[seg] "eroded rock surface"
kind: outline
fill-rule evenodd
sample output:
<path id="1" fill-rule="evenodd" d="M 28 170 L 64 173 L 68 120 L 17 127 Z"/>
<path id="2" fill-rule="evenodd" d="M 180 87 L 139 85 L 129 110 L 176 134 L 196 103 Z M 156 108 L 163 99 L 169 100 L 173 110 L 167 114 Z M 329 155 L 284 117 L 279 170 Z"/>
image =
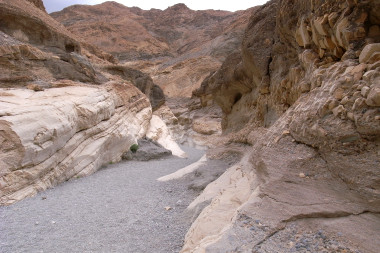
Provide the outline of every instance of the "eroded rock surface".
<path id="1" fill-rule="evenodd" d="M 1 204 L 10 204 L 25 197 L 67 180 L 75 176 L 84 176 L 92 173 L 109 162 L 116 162 L 120 160 L 123 152 L 144 135 L 148 128 L 151 116 L 151 108 L 148 99 L 132 85 L 112 83 L 100 87 L 72 84 L 67 87 L 53 88 L 39 92 L 28 90 L 0 90 L 1 117 L 0 122 L 1 133 L 0 174 L 1 189 L 0 194 Z"/>
<path id="2" fill-rule="evenodd" d="M 187 234 L 183 252 L 377 252 L 380 245 L 374 236 L 380 224 L 380 195 L 379 160 L 380 110 L 377 100 L 379 78 L 378 37 L 379 16 L 378 1 L 293 1 L 292 5 L 287 1 L 271 1 L 254 12 L 246 29 L 241 52 L 230 55 L 219 70 L 208 77 L 194 94 L 201 98 L 202 103 L 216 102 L 224 110 L 222 128 L 232 141 L 251 145 L 250 151 L 240 163 L 232 167 L 216 181 L 208 186 L 191 207 L 208 200 L 212 203 L 204 209 Z"/>
<path id="3" fill-rule="evenodd" d="M 45 12 L 41 1 L 14 0 L 16 1 L 0 1 L 0 160 L 0 204 L 10 204 L 74 177 L 91 174 L 107 163 L 119 161 L 122 154 L 139 138 L 145 136 L 151 124 L 152 111 L 164 103 L 165 99 L 162 91 L 149 76 L 133 69 L 125 68 L 121 73 L 112 71 L 120 67 L 112 56 L 89 44 L 84 43 Z"/>
<path id="4" fill-rule="evenodd" d="M 183 98 L 168 98 L 166 102 L 166 106 L 163 107 L 155 113 L 161 117 L 169 128 L 172 136 L 180 143 L 183 144 L 196 147 L 202 149 L 215 147 L 221 144 L 220 138 L 222 133 L 221 122 L 222 111 L 217 105 L 213 104 L 203 107 L 198 99 L 187 98 L 181 97 Z"/>

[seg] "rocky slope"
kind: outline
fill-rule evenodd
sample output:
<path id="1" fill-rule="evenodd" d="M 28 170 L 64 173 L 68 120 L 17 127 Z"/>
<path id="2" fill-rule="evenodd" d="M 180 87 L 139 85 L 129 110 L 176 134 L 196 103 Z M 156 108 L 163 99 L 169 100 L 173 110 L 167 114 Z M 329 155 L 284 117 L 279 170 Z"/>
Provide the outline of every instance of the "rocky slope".
<path id="1" fill-rule="evenodd" d="M 105 164 L 120 160 L 123 153 L 140 138 L 148 134 L 152 137 L 159 138 L 163 144 L 181 151 L 168 136 L 162 136 L 165 123 L 161 128 L 151 125 L 152 113 L 166 102 L 162 91 L 147 74 L 118 64 L 112 56 L 89 44 L 84 43 L 46 13 L 41 1 L 30 1 L 20 0 L 10 1 L 0 0 L 0 172 L 0 204 L 10 204 L 67 180 L 74 176 L 81 176 L 91 174 Z M 148 131 L 153 127 L 157 128 L 155 134 Z"/>
<path id="2" fill-rule="evenodd" d="M 233 13 L 225 11 L 216 11 L 212 10 L 202 11 L 193 11 L 183 4 L 178 4 L 168 8 L 164 11 L 156 9 L 147 10 L 143 10 L 136 7 L 131 8 L 115 2 L 106 2 L 95 6 L 81 5 L 77 5 L 71 6 L 59 12 L 52 13 L 51 16 L 62 23 L 73 33 L 83 37 L 89 42 L 112 54 L 120 60 L 130 60 L 149 59 L 167 56 L 178 56 L 197 48 L 214 39 L 234 27 L 238 26 L 239 18 L 244 15 L 244 11 Z M 224 57 L 222 53 L 219 57 Z"/>
<path id="3" fill-rule="evenodd" d="M 69 7 L 60 12 L 50 14 L 67 27 L 72 32 L 115 56 L 120 60 L 129 62 L 128 66 L 133 66 L 150 74 L 155 82 L 162 88 L 167 96 L 185 96 L 190 97 L 192 90 L 199 87 L 202 81 L 210 72 L 218 69 L 221 63 L 230 52 L 237 49 L 241 41 L 241 37 L 250 13 L 250 10 L 237 12 L 217 11 L 212 10 L 202 11 L 193 11 L 183 4 L 177 4 L 163 11 L 155 9 L 146 11 L 135 7 L 129 8 L 114 2 L 108 2 L 93 6 L 83 6 L 77 5 Z"/>
<path id="4" fill-rule="evenodd" d="M 250 151 L 239 164 L 231 168 L 215 182 L 210 184 L 190 208 L 206 200 L 211 200 L 211 204 L 204 209 L 187 234 L 183 252 L 377 252 L 380 245 L 376 237 L 380 223 L 380 180 L 379 176 L 380 134 L 380 57 L 380 14 L 379 1 L 297 1 L 273 0 L 253 12 L 244 36 L 241 52 L 230 55 L 219 70 L 208 77 L 194 94 L 201 98 L 203 105 L 213 100 L 221 107 L 224 113 L 222 127 L 232 142 L 244 143 L 250 146 Z"/>

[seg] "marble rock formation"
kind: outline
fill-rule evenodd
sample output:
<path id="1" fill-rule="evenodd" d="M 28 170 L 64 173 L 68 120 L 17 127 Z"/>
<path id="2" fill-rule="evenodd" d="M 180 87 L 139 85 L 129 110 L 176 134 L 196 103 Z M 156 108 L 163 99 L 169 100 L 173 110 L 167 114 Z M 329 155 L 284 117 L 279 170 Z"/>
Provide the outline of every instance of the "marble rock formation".
<path id="1" fill-rule="evenodd" d="M 112 69 L 118 69 L 117 61 L 109 54 L 92 45 L 83 42 L 45 12 L 41 1 L 14 0 L 10 1 L 0 0 L 0 177 L 0 204 L 10 204 L 72 178 L 91 174 L 106 164 L 120 160 L 122 153 L 140 138 L 145 136 L 152 123 L 152 104 L 155 109 L 164 103 L 165 99 L 162 91 L 149 76 L 138 71 L 128 68 L 127 74 L 120 78 L 120 73 L 114 73 Z"/>
<path id="2" fill-rule="evenodd" d="M 80 177 L 93 173 L 103 165 L 120 160 L 122 153 L 140 138 L 144 136 L 150 123 L 151 109 L 148 99 L 131 84 L 108 83 L 103 86 L 92 86 L 69 82 L 54 82 L 53 87 L 44 91 L 0 89 L 0 127 L 1 131 L 0 174 L 0 199 L 2 204 L 9 204 L 65 181 L 73 177 Z"/>

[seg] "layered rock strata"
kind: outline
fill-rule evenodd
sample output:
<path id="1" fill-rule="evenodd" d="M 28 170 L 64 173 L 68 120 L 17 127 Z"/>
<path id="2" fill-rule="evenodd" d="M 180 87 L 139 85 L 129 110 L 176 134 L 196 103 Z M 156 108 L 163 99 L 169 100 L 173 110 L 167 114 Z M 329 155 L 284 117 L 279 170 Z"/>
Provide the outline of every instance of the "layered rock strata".
<path id="1" fill-rule="evenodd" d="M 41 1 L 27 1 L 23 0 L 7 1 L 0 0 L 0 179 L 0 204 L 10 204 L 72 178 L 91 174 L 107 163 L 119 161 L 122 154 L 151 128 L 152 108 L 156 109 L 166 101 L 162 91 L 149 76 L 133 69 L 120 67 L 112 56 L 91 45 L 84 43 L 46 13 Z M 162 138 L 159 132 L 155 138 Z"/>
<path id="2" fill-rule="evenodd" d="M 190 207 L 194 207 L 204 201 L 211 201 L 191 227 L 187 235 L 183 252 L 341 252 L 377 252 L 380 245 L 375 237 L 380 223 L 380 187 L 379 168 L 380 105 L 377 101 L 379 93 L 379 5 L 378 1 L 291 1 L 271 1 L 253 12 L 243 40 L 241 53 L 236 53 L 229 56 L 219 71 L 209 76 L 195 93 L 205 104 L 212 100 L 220 105 L 224 113 L 222 126 L 230 141 L 248 144 L 252 146 L 240 164 L 234 166 L 208 187 Z"/>
<path id="3" fill-rule="evenodd" d="M 151 115 L 151 109 L 148 99 L 131 84 L 110 83 L 100 87 L 69 83 L 55 82 L 54 86 L 68 85 L 67 87 L 53 88 L 39 92 L 28 90 L 0 89 L 0 127 L 1 131 L 0 174 L 0 204 L 9 204 L 65 181 L 73 177 L 80 177 L 93 173 L 103 165 L 121 160 L 121 154 L 146 133 L 149 126 Z"/>

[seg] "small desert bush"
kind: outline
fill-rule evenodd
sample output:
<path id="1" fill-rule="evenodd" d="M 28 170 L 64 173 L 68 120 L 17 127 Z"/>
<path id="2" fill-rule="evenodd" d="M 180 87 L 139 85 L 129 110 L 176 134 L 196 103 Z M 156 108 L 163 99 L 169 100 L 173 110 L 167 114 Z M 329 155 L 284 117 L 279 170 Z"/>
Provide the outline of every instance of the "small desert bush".
<path id="1" fill-rule="evenodd" d="M 136 153 L 139 147 L 138 144 L 133 144 L 130 148 L 130 150 L 134 153 Z"/>

